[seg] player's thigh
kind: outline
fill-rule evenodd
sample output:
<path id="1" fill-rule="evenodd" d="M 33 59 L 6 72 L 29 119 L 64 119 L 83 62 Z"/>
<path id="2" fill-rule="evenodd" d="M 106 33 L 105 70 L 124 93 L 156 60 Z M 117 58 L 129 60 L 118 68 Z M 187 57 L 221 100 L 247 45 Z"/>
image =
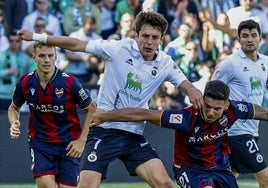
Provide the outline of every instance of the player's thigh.
<path id="1" fill-rule="evenodd" d="M 55 175 L 43 175 L 45 176 L 40 176 L 36 178 L 35 179 L 36 184 L 38 188 L 49 188 L 47 187 L 51 188 L 49 187 L 53 188 L 57 188 L 56 187 Z"/>
<path id="2" fill-rule="evenodd" d="M 268 186 L 268 167 L 266 167 L 266 168 L 258 172 L 253 174 L 259 183 L 263 185 Z"/>
<path id="3" fill-rule="evenodd" d="M 226 169 L 222 168 L 224 169 L 214 170 L 215 169 L 210 170 L 211 173 L 214 178 L 214 184 L 215 188 L 221 188 L 223 187 L 228 188 L 226 187 L 233 188 L 238 188 L 238 186 L 236 178 L 230 170 L 231 169 Z"/>
<path id="4" fill-rule="evenodd" d="M 98 172 L 94 171 L 84 170 L 80 172 L 80 179 L 78 184 L 78 188 L 98 188 L 100 185 L 101 180 L 102 176 L 102 174 Z"/>
<path id="5" fill-rule="evenodd" d="M 239 136 L 230 136 L 229 139 L 229 143 L 231 151 L 230 159 L 230 163 L 233 169 L 239 173 L 255 173 L 260 171 L 266 168 L 267 166 L 261 153 L 258 146 L 257 141 L 252 135 L 241 135 Z"/>
<path id="6" fill-rule="evenodd" d="M 158 180 L 165 179 L 169 179 L 168 173 L 167 172 L 161 160 L 157 158 L 154 158 L 140 165 L 136 168 L 136 171 L 137 175 L 147 180 L 148 179 L 154 179 Z"/>

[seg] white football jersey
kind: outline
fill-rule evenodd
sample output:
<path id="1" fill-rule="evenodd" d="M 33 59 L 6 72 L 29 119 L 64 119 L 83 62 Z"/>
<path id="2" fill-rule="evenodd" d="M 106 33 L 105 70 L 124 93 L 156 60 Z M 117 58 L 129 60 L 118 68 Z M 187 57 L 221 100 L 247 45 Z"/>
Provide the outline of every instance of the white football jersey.
<path id="1" fill-rule="evenodd" d="M 110 40 L 112 41 L 101 40 L 89 41 L 85 52 L 89 52 L 101 57 L 106 60 L 106 63 L 104 71 L 104 80 L 100 87 L 97 104 L 98 108 L 99 109 L 107 111 L 129 107 L 136 108 L 148 108 L 148 103 L 155 92 L 164 81 L 169 81 L 177 87 L 181 84 L 182 81 L 187 79 L 180 69 L 170 57 L 161 51 L 157 51 L 157 58 L 153 61 L 145 61 L 142 56 L 137 44 L 135 40 L 123 39 L 125 40 Z M 142 134 L 144 129 L 144 122 L 104 122 L 101 126 L 105 128 L 112 128 L 119 129 L 139 134 Z"/>
<path id="2" fill-rule="evenodd" d="M 255 104 L 262 105 L 263 97 L 266 86 L 268 74 L 268 57 L 262 54 L 258 53 L 258 61 L 254 62 L 246 56 L 241 49 L 239 51 L 229 56 L 221 62 L 217 67 L 212 77 L 212 80 L 218 79 L 224 82 L 229 86 L 230 90 L 230 99 L 234 100 L 250 102 Z M 254 136 L 258 136 L 258 131 L 259 121 L 255 120 L 237 120 L 234 124 L 229 131 L 229 135 L 251 134 Z"/>

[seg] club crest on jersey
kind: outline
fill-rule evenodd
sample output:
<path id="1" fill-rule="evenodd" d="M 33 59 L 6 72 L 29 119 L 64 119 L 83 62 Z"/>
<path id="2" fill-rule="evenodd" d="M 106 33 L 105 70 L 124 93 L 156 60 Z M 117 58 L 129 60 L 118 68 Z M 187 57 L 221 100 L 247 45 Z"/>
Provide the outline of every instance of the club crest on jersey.
<path id="1" fill-rule="evenodd" d="M 95 151 L 93 152 L 91 152 L 88 156 L 88 158 L 87 158 L 89 162 L 95 162 L 97 160 L 97 156 Z"/>
<path id="2" fill-rule="evenodd" d="M 265 72 L 266 69 L 263 63 L 260 65 L 262 66 L 262 70 Z"/>
<path id="3" fill-rule="evenodd" d="M 219 124 L 224 127 L 226 127 L 228 123 L 228 119 L 227 116 L 224 115 L 219 121 Z"/>
<path id="4" fill-rule="evenodd" d="M 262 163 L 263 161 L 263 157 L 259 152 L 256 156 L 256 159 L 258 163 Z"/>
<path id="5" fill-rule="evenodd" d="M 56 96 L 59 98 L 61 98 L 63 96 L 64 90 L 63 88 L 60 89 L 56 88 L 55 91 Z"/>
<path id="6" fill-rule="evenodd" d="M 181 114 L 171 114 L 170 116 L 169 123 L 176 124 L 181 124 L 182 123 L 183 115 Z"/>
<path id="7" fill-rule="evenodd" d="M 158 67 L 155 67 L 154 65 L 152 72 L 150 73 L 154 76 L 156 76 L 158 72 L 157 69 L 158 71 Z"/>

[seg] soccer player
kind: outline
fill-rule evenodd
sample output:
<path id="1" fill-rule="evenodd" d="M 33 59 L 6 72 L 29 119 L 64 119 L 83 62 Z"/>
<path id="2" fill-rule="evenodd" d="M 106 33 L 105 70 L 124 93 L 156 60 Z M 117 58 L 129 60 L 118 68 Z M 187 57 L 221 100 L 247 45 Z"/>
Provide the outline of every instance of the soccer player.
<path id="1" fill-rule="evenodd" d="M 202 102 L 202 95 L 186 78 L 177 65 L 163 52 L 158 50 L 159 45 L 162 43 L 168 24 L 166 20 L 161 14 L 154 12 L 140 12 L 137 16 L 135 22 L 135 26 L 137 34 L 136 40 L 125 39 L 116 41 L 96 40 L 87 42 L 68 37 L 58 36 L 46 36 L 33 33 L 26 30 L 22 30 L 18 32 L 19 39 L 28 40 L 34 40 L 52 44 L 70 50 L 87 52 L 92 53 L 106 60 L 106 64 L 104 72 L 104 80 L 100 88 L 97 105 L 100 110 L 112 110 L 127 107 L 133 107 L 148 108 L 148 102 L 158 87 L 165 81 L 169 81 L 186 93 L 192 102 L 195 108 L 200 107 Z M 141 123 L 111 122 L 105 122 L 101 127 L 97 127 L 91 130 L 88 139 L 85 150 L 82 157 L 79 187 L 99 187 L 101 180 L 106 178 L 106 174 L 109 163 L 117 159 L 122 160 L 126 167 L 130 175 L 138 175 L 147 182 L 150 186 L 161 188 L 173 187 L 173 183 L 157 154 L 147 142 L 143 135 L 144 125 Z"/>
<path id="2" fill-rule="evenodd" d="M 10 135 L 12 139 L 17 139 L 20 135 L 20 128 L 21 124 L 19 119 L 20 115 L 20 108 L 26 101 L 29 105 L 30 111 L 28 137 L 29 139 L 29 148 L 31 157 L 33 177 L 38 187 L 38 188 L 53 187 L 57 185 L 60 188 L 66 188 L 77 187 L 79 174 L 79 164 L 81 155 L 84 148 L 89 128 L 89 121 L 92 114 L 96 108 L 94 103 L 91 99 L 88 91 L 84 89 L 75 78 L 63 72 L 55 67 L 55 62 L 57 58 L 55 46 L 41 43 L 35 43 L 33 58 L 37 65 L 37 70 L 23 75 L 17 84 L 13 95 L 13 99 L 8 111 L 8 116 L 10 124 Z M 85 122 L 83 130 L 81 128 L 77 112 L 77 105 L 87 111 Z"/>
<path id="3" fill-rule="evenodd" d="M 107 121 L 149 121 L 159 126 L 176 130 L 175 136 L 174 153 L 174 163 L 173 168 L 174 172 L 174 176 L 178 184 L 182 187 L 191 187 L 195 188 L 199 187 L 212 188 L 233 188 L 238 187 L 235 176 L 232 173 L 228 159 L 230 154 L 228 144 L 228 138 L 227 133 L 230 128 L 237 119 L 251 119 L 268 120 L 268 110 L 258 105 L 251 103 L 229 100 L 229 94 L 230 90 L 226 84 L 219 80 L 215 80 L 207 83 L 205 88 L 202 108 L 199 110 L 191 107 L 175 110 L 166 110 L 162 111 L 133 108 L 128 108 L 111 111 L 98 111 L 93 114 L 90 126 L 95 126 Z"/>
<path id="4" fill-rule="evenodd" d="M 211 79 L 217 79 L 226 83 L 230 89 L 230 99 L 235 100 L 239 100 L 251 102 L 261 106 L 265 90 L 268 76 L 268 57 L 257 52 L 261 41 L 261 33 L 259 24 L 252 20 L 247 20 L 240 23 L 238 27 L 238 38 L 241 48 L 235 53 L 229 56 L 219 63 Z M 237 120 L 228 133 L 230 142 L 231 153 L 230 160 L 233 171 L 237 178 L 239 174 L 252 173 L 258 182 L 260 188 L 268 188 L 268 168 L 257 144 L 259 133 L 258 134 L 259 126 L 259 121 L 255 120 Z"/>
<path id="5" fill-rule="evenodd" d="M 136 39 L 110 40 L 105 40 L 83 41 L 69 37 L 59 36 L 48 36 L 32 33 L 26 30 L 22 30 L 18 32 L 19 38 L 30 41 L 33 40 L 55 45 L 69 50 L 87 52 L 92 53 L 106 60 L 103 83 L 100 88 L 97 105 L 99 110 L 111 110 L 130 107 L 148 108 L 148 102 L 151 98 L 158 87 L 165 81 L 169 81 L 188 95 L 195 108 L 199 108 L 202 103 L 202 94 L 188 81 L 183 73 L 170 57 L 163 52 L 158 50 L 159 45 L 162 43 L 168 24 L 165 18 L 160 14 L 156 12 L 140 12 L 137 16 L 135 22 L 135 27 L 137 34 Z M 105 122 L 100 127 L 96 127 L 90 130 L 85 150 L 82 157 L 81 164 L 79 187 L 99 187 L 102 179 L 106 178 L 107 169 L 109 164 L 116 159 L 120 159 L 126 167 L 130 175 L 137 175 L 146 181 L 151 187 L 164 188 L 173 187 L 173 183 L 156 152 L 143 136 L 144 123 L 112 122 Z"/>

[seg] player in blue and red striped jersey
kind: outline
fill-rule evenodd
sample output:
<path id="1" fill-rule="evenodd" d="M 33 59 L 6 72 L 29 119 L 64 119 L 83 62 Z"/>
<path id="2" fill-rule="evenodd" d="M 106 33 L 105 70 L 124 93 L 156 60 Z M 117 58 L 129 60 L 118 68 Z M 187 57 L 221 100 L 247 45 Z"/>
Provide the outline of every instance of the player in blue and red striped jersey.
<path id="1" fill-rule="evenodd" d="M 236 179 L 232 173 L 228 158 L 230 154 L 227 137 L 227 131 L 237 119 L 249 119 L 268 120 L 268 110 L 261 107 L 255 104 L 251 103 L 229 100 L 229 95 L 230 91 L 227 85 L 221 81 L 215 80 L 208 83 L 205 88 L 202 108 L 199 110 L 191 107 L 175 110 L 166 110 L 162 111 L 133 108 L 126 108 L 107 112 L 101 111 L 97 111 L 92 117 L 92 121 L 90 126 L 95 126 L 105 121 L 149 121 L 162 127 L 168 128 L 176 130 L 175 136 L 174 153 L 174 163 L 173 168 L 174 172 L 174 176 L 177 182 L 181 187 L 204 188 L 233 188 L 238 187 Z"/>
<path id="2" fill-rule="evenodd" d="M 57 183 L 59 188 L 69 188 L 77 186 L 79 174 L 79 162 L 85 143 L 88 132 L 89 125 L 88 123 L 92 114 L 95 110 L 95 105 L 89 94 L 74 77 L 69 75 L 55 67 L 55 63 L 57 56 L 55 46 L 39 43 L 35 43 L 34 48 L 34 53 L 33 58 L 37 64 L 37 70 L 24 75 L 17 84 L 14 92 L 13 99 L 8 111 L 8 117 L 11 125 L 10 130 L 11 139 L 17 139 L 20 134 L 20 127 L 21 125 L 19 120 L 20 108 L 26 100 L 30 109 L 28 133 L 29 139 L 29 146 L 32 162 L 32 166 L 33 176 L 38 187 L 55 187 Z M 77 112 L 77 105 L 81 108 L 87 111 L 84 127 L 82 130 Z"/>

